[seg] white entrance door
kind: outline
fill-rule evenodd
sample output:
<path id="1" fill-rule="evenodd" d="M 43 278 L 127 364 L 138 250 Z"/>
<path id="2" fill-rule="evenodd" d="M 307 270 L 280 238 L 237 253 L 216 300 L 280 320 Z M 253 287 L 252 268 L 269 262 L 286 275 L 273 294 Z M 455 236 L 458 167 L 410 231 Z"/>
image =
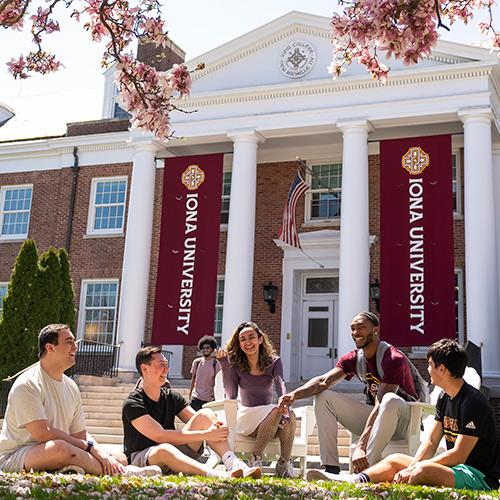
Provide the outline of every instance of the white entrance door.
<path id="1" fill-rule="evenodd" d="M 335 351 L 333 343 L 334 335 L 334 306 L 333 301 L 305 301 L 303 311 L 302 343 L 301 348 L 302 353 L 301 372 L 302 379 L 309 379 L 324 373 L 333 367 L 335 355 Z"/>

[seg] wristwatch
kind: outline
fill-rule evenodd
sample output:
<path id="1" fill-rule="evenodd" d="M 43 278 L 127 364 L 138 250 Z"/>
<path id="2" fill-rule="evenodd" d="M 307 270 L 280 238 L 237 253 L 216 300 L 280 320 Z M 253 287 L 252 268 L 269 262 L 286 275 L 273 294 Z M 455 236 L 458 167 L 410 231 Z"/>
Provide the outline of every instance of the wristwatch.
<path id="1" fill-rule="evenodd" d="M 87 446 L 85 451 L 89 453 L 90 453 L 94 445 L 94 442 L 90 440 L 87 441 Z"/>

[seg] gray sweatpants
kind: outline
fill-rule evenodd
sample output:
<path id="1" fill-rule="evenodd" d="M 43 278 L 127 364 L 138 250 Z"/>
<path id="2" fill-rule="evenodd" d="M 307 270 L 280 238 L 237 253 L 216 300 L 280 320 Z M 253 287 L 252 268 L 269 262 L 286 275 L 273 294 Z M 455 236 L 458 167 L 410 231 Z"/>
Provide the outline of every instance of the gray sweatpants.
<path id="1" fill-rule="evenodd" d="M 321 461 L 325 465 L 339 465 L 339 457 L 337 443 L 338 422 L 354 434 L 360 436 L 364 430 L 367 419 L 373 408 L 365 403 L 354 399 L 350 396 L 342 393 L 326 390 L 314 397 L 314 407 L 318 429 Z M 387 393 L 383 397 L 378 414 L 371 432 L 366 451 L 369 464 L 372 465 L 380 461 L 382 452 L 392 438 L 399 439 L 404 438 L 410 419 L 410 407 L 408 403 L 394 393 Z"/>

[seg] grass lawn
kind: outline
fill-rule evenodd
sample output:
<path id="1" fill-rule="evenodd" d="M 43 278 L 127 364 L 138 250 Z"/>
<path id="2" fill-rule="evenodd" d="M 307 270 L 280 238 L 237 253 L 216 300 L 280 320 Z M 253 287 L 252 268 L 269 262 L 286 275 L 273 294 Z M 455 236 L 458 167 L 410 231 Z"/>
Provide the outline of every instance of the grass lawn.
<path id="1" fill-rule="evenodd" d="M 258 480 L 220 480 L 197 477 L 187 477 L 169 476 L 146 478 L 99 477 L 93 476 L 50 474 L 0 474 L 0 499 L 36 498 L 41 499 L 73 499 L 96 498 L 110 499 L 131 498 L 136 499 L 161 498 L 184 499 L 188 498 L 199 499 L 289 499 L 361 498 L 366 499 L 384 498 L 393 500 L 406 498 L 415 499 L 419 498 L 444 500 L 451 499 L 463 500 L 474 499 L 486 500 L 500 497 L 498 489 L 490 493 L 440 488 L 416 487 L 384 484 L 359 486 L 328 483 L 323 481 L 309 482 L 298 480 L 282 480 L 268 477 Z"/>

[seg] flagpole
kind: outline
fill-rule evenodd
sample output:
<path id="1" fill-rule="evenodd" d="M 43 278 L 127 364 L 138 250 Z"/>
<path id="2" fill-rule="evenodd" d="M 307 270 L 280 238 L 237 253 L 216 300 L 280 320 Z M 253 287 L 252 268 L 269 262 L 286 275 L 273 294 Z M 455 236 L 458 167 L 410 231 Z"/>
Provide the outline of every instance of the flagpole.
<path id="1" fill-rule="evenodd" d="M 320 266 L 321 269 L 325 269 L 325 266 L 320 263 L 307 253 L 300 247 L 300 249 L 304 255 L 314 262 L 315 263 Z"/>

